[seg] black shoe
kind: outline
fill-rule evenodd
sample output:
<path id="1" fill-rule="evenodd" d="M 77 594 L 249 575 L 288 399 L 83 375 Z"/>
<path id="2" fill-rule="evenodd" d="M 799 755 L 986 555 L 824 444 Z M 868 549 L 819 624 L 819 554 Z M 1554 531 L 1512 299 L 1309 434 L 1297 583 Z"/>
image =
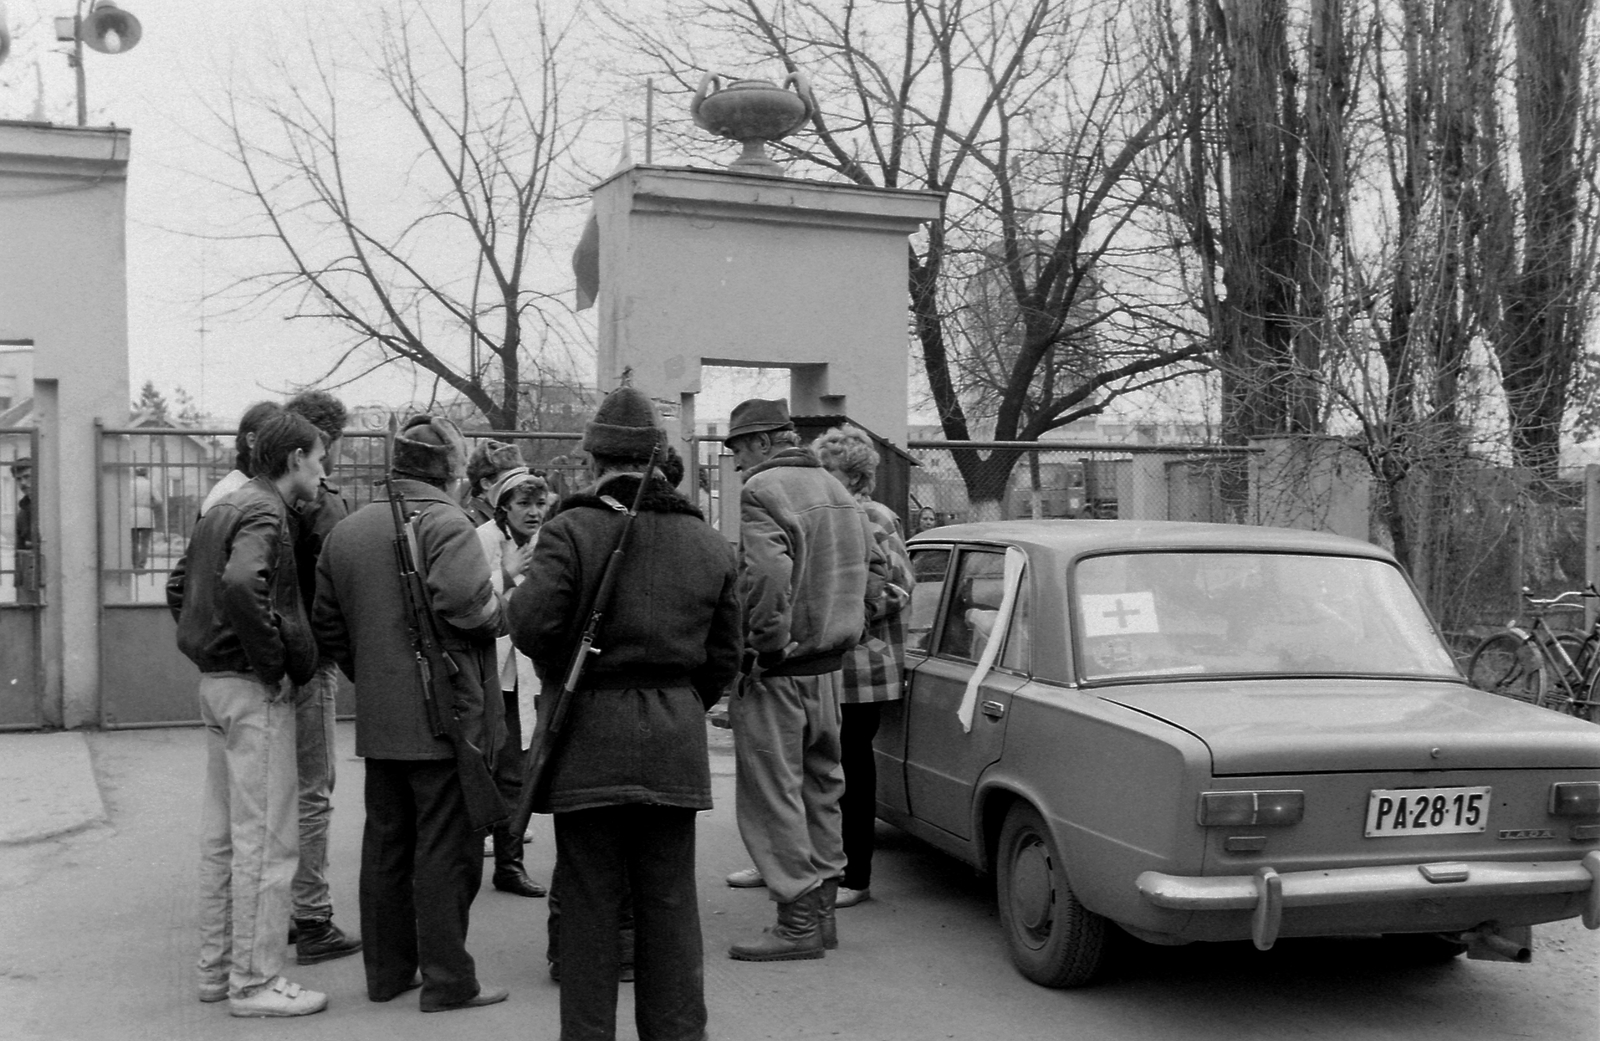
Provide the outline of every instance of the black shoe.
<path id="1" fill-rule="evenodd" d="M 360 951 L 363 945 L 360 936 L 347 934 L 329 920 L 319 921 L 295 921 L 294 926 L 297 935 L 296 946 L 296 960 L 298 965 L 310 965 L 347 956 Z"/>
<path id="2" fill-rule="evenodd" d="M 509 992 L 504 988 L 490 987 L 481 989 L 478 995 L 458 1002 L 439 1004 L 420 1004 L 420 1010 L 425 1013 L 430 1013 L 466 1009 L 496 1004 L 507 1000 Z"/>
<path id="3" fill-rule="evenodd" d="M 532 881 L 521 867 L 496 869 L 492 878 L 493 887 L 500 891 L 531 898 L 543 897 L 547 895 L 546 888 Z"/>

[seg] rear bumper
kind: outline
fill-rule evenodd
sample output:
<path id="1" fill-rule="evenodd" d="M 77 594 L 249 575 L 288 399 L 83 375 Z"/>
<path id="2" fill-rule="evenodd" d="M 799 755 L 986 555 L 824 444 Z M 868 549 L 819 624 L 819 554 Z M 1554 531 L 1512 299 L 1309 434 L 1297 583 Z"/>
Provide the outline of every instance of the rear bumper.
<path id="1" fill-rule="evenodd" d="M 1143 899 L 1163 909 L 1194 911 L 1252 911 L 1252 941 L 1264 951 L 1276 942 L 1284 909 L 1425 899 L 1516 897 L 1550 894 L 1587 893 L 1581 920 L 1588 929 L 1600 929 L 1600 851 L 1590 851 L 1578 862 L 1454 862 L 1279 873 L 1265 866 L 1252 875 L 1189 877 L 1146 871 L 1135 882 Z"/>

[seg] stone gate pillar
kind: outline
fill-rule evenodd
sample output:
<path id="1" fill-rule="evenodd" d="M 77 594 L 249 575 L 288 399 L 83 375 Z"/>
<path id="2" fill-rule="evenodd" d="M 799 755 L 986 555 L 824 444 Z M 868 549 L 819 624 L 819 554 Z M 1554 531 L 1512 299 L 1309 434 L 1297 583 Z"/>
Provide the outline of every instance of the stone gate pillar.
<path id="1" fill-rule="evenodd" d="M 695 401 L 705 364 L 789 368 L 792 414 L 847 414 L 901 446 L 906 440 L 908 333 L 907 237 L 940 213 L 940 195 L 699 169 L 637 165 L 612 175 L 593 191 L 599 228 L 598 385 L 602 393 L 615 387 L 630 368 L 635 386 L 677 408 L 668 424 L 681 452 L 696 428 Z"/>

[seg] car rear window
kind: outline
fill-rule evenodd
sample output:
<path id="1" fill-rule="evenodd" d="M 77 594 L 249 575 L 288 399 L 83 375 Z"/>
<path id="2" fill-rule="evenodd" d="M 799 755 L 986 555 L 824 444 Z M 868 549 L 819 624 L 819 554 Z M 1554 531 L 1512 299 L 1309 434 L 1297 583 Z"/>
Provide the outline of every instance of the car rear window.
<path id="1" fill-rule="evenodd" d="M 1300 554 L 1167 552 L 1101 555 L 1079 561 L 1071 578 L 1078 673 L 1085 682 L 1154 678 L 1263 675 L 1457 677 L 1452 660 L 1402 573 L 1389 563 L 1366 558 Z"/>

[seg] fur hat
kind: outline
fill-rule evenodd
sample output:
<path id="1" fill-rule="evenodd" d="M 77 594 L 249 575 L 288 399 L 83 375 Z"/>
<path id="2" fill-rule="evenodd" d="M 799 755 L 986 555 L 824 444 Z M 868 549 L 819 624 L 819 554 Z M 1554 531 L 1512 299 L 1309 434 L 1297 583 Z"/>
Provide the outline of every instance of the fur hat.
<path id="1" fill-rule="evenodd" d="M 594 417 L 586 426 L 582 449 L 593 454 L 620 459 L 643 461 L 649 458 L 653 449 L 666 446 L 666 436 L 658 409 L 648 397 L 637 389 L 625 386 L 613 391 L 603 400 Z"/>
<path id="2" fill-rule="evenodd" d="M 465 441 L 456 425 L 447 418 L 418 413 L 407 419 L 394 439 L 392 470 L 397 474 L 438 482 L 464 476 L 466 457 Z"/>
<path id="3" fill-rule="evenodd" d="M 485 481 L 507 470 L 525 465 L 516 445 L 491 438 L 484 438 L 476 441 L 466 466 L 466 475 L 471 482 Z"/>
<path id="4" fill-rule="evenodd" d="M 746 400 L 735 407 L 730 416 L 729 430 L 722 440 L 724 444 L 736 438 L 748 435 L 793 428 L 787 401 L 783 399 L 755 399 Z"/>

